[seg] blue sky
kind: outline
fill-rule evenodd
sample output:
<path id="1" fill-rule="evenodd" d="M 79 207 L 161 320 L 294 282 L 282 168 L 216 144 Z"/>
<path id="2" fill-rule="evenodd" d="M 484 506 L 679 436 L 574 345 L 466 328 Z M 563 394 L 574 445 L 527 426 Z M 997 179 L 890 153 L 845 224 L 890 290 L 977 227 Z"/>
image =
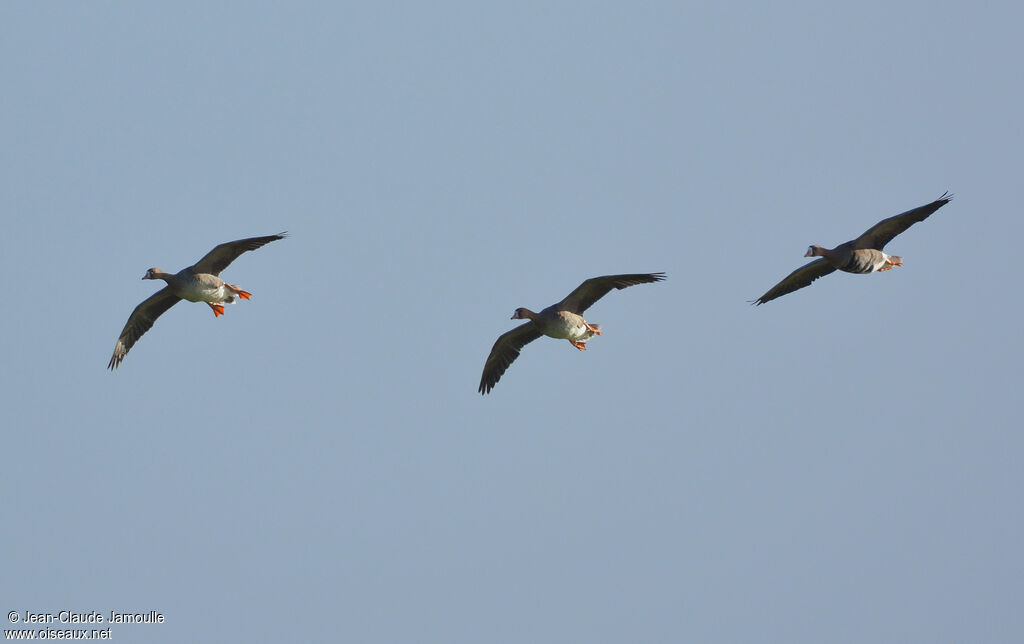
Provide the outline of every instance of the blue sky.
<path id="1" fill-rule="evenodd" d="M 1021 438 L 1020 169 L 1022 96 L 1019 6 L 918 3 L 627 4 L 523 3 L 505 7 L 447 3 L 6 4 L 0 22 L 4 85 L 0 272 L 6 305 L 0 324 L 6 361 L 0 393 L 6 423 L 2 477 L 4 577 L 0 605 L 8 611 L 162 612 L 164 625 L 111 626 L 115 638 L 130 641 L 618 642 L 1011 642 L 1024 630 Z M 201 304 L 179 304 L 162 317 L 113 374 L 104 368 L 131 308 L 156 289 L 138 278 L 151 266 L 178 271 L 222 241 L 285 231 L 291 236 L 238 259 L 222 276 L 254 294 L 217 319 Z M 529 345 L 489 396 L 475 393 L 486 354 L 517 306 L 542 309 L 592 275 L 665 270 L 668 281 L 611 293 L 587 313 L 605 331 L 585 353 L 546 338 Z M 845 242 L 887 216 L 927 203 L 949 189 L 956 200 L 888 245 L 906 265 L 871 276 L 836 274 L 759 308 L 747 304 L 803 262 L 807 245 Z"/>

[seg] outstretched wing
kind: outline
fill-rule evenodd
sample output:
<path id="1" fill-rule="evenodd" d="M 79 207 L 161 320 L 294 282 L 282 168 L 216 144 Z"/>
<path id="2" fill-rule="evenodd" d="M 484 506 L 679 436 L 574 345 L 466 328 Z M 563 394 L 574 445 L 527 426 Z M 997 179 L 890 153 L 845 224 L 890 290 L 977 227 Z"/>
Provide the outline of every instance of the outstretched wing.
<path id="1" fill-rule="evenodd" d="M 228 266 L 244 252 L 257 249 L 271 242 L 284 238 L 287 234 L 283 232 L 276 235 L 248 238 L 219 244 L 191 267 L 193 273 L 208 273 L 216 276 Z"/>
<path id="2" fill-rule="evenodd" d="M 854 249 L 870 249 L 883 250 L 884 246 L 915 223 L 923 221 L 933 213 L 946 204 L 953 198 L 947 191 L 938 199 L 930 203 L 883 220 L 873 226 L 854 241 Z"/>
<path id="3" fill-rule="evenodd" d="M 482 394 L 489 393 L 506 370 L 519 355 L 522 347 L 540 337 L 541 333 L 534 322 L 530 321 L 507 332 L 499 337 L 494 344 L 484 366 L 478 391 Z"/>
<path id="4" fill-rule="evenodd" d="M 819 258 L 794 271 L 759 298 L 753 302 L 757 305 L 765 303 L 779 297 L 810 285 L 815 280 L 836 270 L 823 258 Z"/>
<path id="5" fill-rule="evenodd" d="M 665 273 L 610 275 L 592 278 L 585 281 L 559 303 L 558 308 L 581 314 L 598 300 L 614 289 L 622 289 L 634 285 L 663 281 L 665 277 Z"/>
<path id="6" fill-rule="evenodd" d="M 118 367 L 130 349 L 153 325 L 156 319 L 181 299 L 172 292 L 170 286 L 166 286 L 141 303 L 134 309 L 115 344 L 115 348 L 107 368 L 112 370 Z"/>

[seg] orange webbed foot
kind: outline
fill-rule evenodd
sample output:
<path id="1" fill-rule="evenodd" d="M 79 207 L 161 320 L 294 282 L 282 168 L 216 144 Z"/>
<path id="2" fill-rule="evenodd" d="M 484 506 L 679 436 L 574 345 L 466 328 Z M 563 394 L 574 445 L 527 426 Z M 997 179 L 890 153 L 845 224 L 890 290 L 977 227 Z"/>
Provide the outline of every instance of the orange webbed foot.
<path id="1" fill-rule="evenodd" d="M 570 341 L 572 345 L 576 348 L 581 351 L 585 351 L 586 349 L 586 344 L 583 342 Z"/>
<path id="2" fill-rule="evenodd" d="M 584 323 L 587 329 L 593 333 L 594 335 L 598 335 L 598 336 L 602 335 L 602 334 L 601 330 L 597 327 L 589 324 L 588 323 Z"/>
<path id="3" fill-rule="evenodd" d="M 242 290 L 239 286 L 225 283 L 225 286 L 228 288 L 242 299 L 250 299 L 252 293 Z"/>
<path id="4" fill-rule="evenodd" d="M 903 266 L 902 258 L 895 256 L 891 256 L 887 257 L 886 264 L 878 271 L 884 271 L 889 270 L 897 266 Z"/>
<path id="5" fill-rule="evenodd" d="M 208 304 L 215 314 L 215 318 L 220 316 L 224 314 L 224 306 L 219 304 L 208 303 Z"/>

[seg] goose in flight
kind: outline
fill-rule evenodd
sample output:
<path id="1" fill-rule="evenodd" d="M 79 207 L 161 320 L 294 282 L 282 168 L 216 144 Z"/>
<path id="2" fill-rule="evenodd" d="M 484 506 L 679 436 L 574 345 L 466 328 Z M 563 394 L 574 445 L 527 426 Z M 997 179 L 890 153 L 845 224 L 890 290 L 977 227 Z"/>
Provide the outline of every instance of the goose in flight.
<path id="1" fill-rule="evenodd" d="M 586 350 L 586 342 L 595 335 L 601 335 L 600 325 L 588 323 L 583 317 L 583 312 L 613 289 L 620 289 L 639 284 L 658 282 L 665 279 L 664 273 L 609 275 L 588 279 L 562 300 L 536 313 L 526 308 L 517 308 L 511 319 L 527 319 L 527 322 L 501 335 L 495 342 L 485 363 L 478 391 L 482 394 L 489 393 L 507 369 L 518 356 L 522 347 L 543 335 L 558 339 L 567 339 L 576 349 Z"/>
<path id="2" fill-rule="evenodd" d="M 194 302 L 208 303 L 216 318 L 224 313 L 224 304 L 234 303 L 237 298 L 249 299 L 252 294 L 219 278 L 219 274 L 244 252 L 257 249 L 270 242 L 284 238 L 286 233 L 249 238 L 219 244 L 196 263 L 174 274 L 164 272 L 155 267 L 148 269 L 142 280 L 162 280 L 168 284 L 142 302 L 133 310 L 116 343 L 108 367 L 111 371 L 118 367 L 134 344 L 151 328 L 157 318 L 182 299 Z"/>
<path id="3" fill-rule="evenodd" d="M 940 198 L 930 203 L 880 221 L 857 238 L 830 249 L 817 245 L 810 246 L 804 256 L 819 258 L 794 271 L 753 303 L 759 305 L 810 285 L 815 280 L 837 270 L 853 273 L 868 273 L 884 271 L 903 264 L 901 257 L 884 253 L 884 246 L 915 223 L 923 221 L 953 198 L 945 192 Z"/>

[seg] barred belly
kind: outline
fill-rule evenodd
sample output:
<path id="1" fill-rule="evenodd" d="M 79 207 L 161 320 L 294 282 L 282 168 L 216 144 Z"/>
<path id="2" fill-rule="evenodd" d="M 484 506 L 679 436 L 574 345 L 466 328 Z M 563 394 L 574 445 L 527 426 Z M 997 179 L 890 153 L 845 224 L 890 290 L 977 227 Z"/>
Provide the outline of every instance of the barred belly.
<path id="1" fill-rule="evenodd" d="M 837 267 L 843 271 L 853 273 L 869 273 L 874 272 L 886 265 L 886 256 L 883 252 L 873 249 L 859 249 L 852 252 L 849 259 L 844 266 Z"/>

